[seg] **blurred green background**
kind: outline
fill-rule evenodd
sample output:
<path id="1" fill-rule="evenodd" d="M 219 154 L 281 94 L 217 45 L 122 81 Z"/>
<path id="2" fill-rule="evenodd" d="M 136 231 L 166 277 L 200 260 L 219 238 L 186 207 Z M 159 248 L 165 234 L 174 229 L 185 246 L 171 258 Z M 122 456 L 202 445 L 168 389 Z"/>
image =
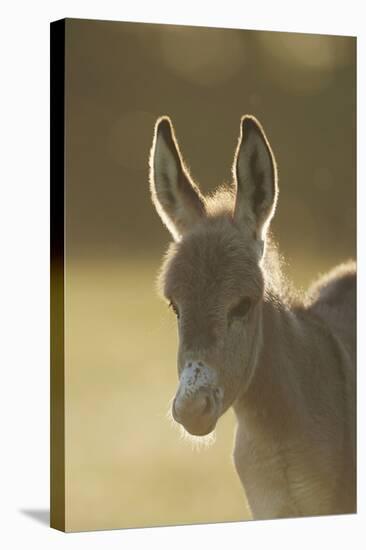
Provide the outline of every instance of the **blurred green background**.
<path id="1" fill-rule="evenodd" d="M 274 150 L 279 168 L 280 197 L 272 229 L 287 262 L 286 269 L 298 287 L 305 288 L 316 276 L 341 260 L 356 256 L 356 173 L 355 150 L 356 100 L 356 38 L 344 37 L 67 19 L 66 28 L 66 272 L 65 306 L 66 320 L 66 530 L 80 530 L 240 520 L 251 517 L 231 460 L 235 422 L 231 411 L 220 420 L 214 445 L 198 450 L 182 437 L 165 416 L 177 384 L 175 361 L 177 338 L 174 318 L 155 293 L 155 277 L 170 237 L 151 205 L 148 188 L 148 159 L 155 119 L 164 113 L 171 116 L 184 157 L 202 191 L 209 192 L 222 182 L 228 182 L 242 114 L 251 113 L 260 119 Z"/>

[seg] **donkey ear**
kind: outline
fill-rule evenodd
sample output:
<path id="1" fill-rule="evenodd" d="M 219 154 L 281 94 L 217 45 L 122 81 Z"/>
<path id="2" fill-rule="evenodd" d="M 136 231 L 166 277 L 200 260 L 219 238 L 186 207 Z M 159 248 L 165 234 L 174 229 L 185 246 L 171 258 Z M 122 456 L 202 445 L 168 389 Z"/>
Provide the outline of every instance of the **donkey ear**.
<path id="1" fill-rule="evenodd" d="M 247 115 L 242 117 L 240 135 L 233 166 L 233 173 L 237 188 L 234 219 L 239 223 L 253 228 L 255 237 L 259 241 L 264 241 L 265 233 L 274 214 L 278 193 L 276 162 L 272 151 L 261 125 L 254 117 Z"/>
<path id="2" fill-rule="evenodd" d="M 205 206 L 204 199 L 190 177 L 182 159 L 175 136 L 173 126 L 168 117 L 163 117 L 157 120 L 150 157 L 150 188 L 153 202 L 160 217 L 171 233 L 176 241 L 205 215 Z"/>

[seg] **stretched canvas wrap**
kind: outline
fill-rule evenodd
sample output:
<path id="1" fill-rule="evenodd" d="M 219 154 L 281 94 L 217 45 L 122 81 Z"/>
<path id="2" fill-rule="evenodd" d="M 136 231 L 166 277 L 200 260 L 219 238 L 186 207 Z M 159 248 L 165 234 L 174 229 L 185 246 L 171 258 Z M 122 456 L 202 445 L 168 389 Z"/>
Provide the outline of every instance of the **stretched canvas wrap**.
<path id="1" fill-rule="evenodd" d="M 356 39 L 352 37 L 136 23 L 67 19 L 51 23 L 51 526 L 64 531 L 77 531 L 356 513 L 356 160 Z"/>

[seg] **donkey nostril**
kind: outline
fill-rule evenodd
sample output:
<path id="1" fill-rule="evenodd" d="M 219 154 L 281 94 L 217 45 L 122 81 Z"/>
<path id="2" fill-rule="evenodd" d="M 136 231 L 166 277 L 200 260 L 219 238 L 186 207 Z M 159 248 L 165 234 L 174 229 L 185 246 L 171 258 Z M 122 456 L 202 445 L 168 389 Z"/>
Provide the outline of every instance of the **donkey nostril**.
<path id="1" fill-rule="evenodd" d="M 221 392 L 219 388 L 216 388 L 214 391 L 214 396 L 217 401 L 220 398 L 221 394 Z"/>
<path id="2" fill-rule="evenodd" d="M 207 395 L 205 398 L 205 405 L 202 411 L 203 416 L 204 415 L 209 413 L 211 409 L 211 402 L 209 397 Z"/>

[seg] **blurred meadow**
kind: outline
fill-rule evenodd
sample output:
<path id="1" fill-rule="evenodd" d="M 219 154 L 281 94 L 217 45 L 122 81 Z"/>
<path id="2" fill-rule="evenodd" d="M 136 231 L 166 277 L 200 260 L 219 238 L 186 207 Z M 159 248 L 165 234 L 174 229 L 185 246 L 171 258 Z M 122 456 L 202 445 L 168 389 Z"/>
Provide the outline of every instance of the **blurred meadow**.
<path id="1" fill-rule="evenodd" d="M 333 265 L 356 254 L 356 181 L 355 147 L 356 103 L 356 38 L 269 32 L 202 28 L 68 19 L 66 25 L 66 194 L 65 349 L 66 447 L 66 530 L 70 531 L 244 520 L 250 518 L 246 501 L 231 460 L 235 423 L 231 410 L 219 421 L 213 445 L 197 448 L 169 420 L 167 412 L 178 382 L 175 363 L 177 336 L 174 316 L 157 296 L 155 279 L 170 236 L 152 207 L 148 186 L 148 158 L 156 117 L 166 113 L 172 118 L 183 155 L 202 191 L 208 192 L 229 179 L 241 114 L 252 113 L 262 122 L 275 153 L 279 168 L 280 197 L 272 231 L 286 260 L 286 270 L 299 288 L 305 288 L 315 277 Z"/>

